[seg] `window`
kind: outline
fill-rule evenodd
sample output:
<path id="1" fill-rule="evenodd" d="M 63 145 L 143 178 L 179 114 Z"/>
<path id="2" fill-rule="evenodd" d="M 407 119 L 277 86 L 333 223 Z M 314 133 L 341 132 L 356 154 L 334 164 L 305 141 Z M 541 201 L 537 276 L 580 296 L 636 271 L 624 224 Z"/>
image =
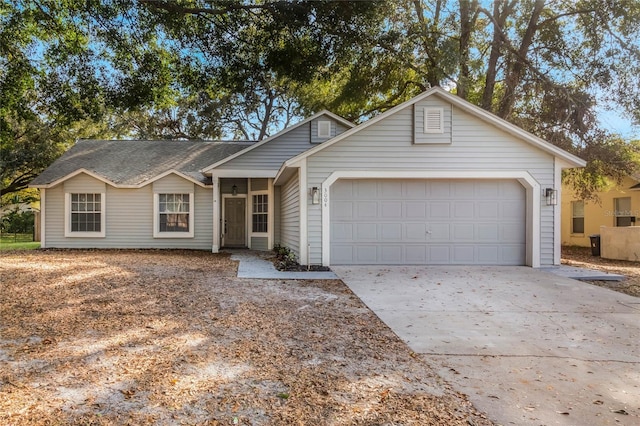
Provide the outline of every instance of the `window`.
<path id="1" fill-rule="evenodd" d="M 424 133 L 444 133 L 444 110 L 441 108 L 424 108 Z"/>
<path id="2" fill-rule="evenodd" d="M 257 233 L 266 233 L 268 230 L 268 194 L 257 194 L 252 196 L 252 232 Z"/>
<path id="3" fill-rule="evenodd" d="M 154 237 L 193 237 L 193 204 L 191 201 L 194 195 L 190 193 L 162 193 L 160 194 L 155 194 Z"/>
<path id="4" fill-rule="evenodd" d="M 104 194 L 100 193 L 66 193 L 67 220 L 65 228 L 65 236 L 70 237 L 104 237 Z"/>
<path id="5" fill-rule="evenodd" d="M 622 198 L 614 198 L 614 205 L 615 227 L 622 227 L 631 226 L 632 222 L 631 201 L 631 197 L 626 197 Z"/>
<path id="6" fill-rule="evenodd" d="M 318 137 L 321 138 L 329 138 L 331 135 L 331 121 L 321 120 L 317 122 L 318 132 Z"/>
<path id="7" fill-rule="evenodd" d="M 584 234 L 584 201 L 572 201 L 571 204 L 572 213 L 572 217 L 571 234 Z"/>

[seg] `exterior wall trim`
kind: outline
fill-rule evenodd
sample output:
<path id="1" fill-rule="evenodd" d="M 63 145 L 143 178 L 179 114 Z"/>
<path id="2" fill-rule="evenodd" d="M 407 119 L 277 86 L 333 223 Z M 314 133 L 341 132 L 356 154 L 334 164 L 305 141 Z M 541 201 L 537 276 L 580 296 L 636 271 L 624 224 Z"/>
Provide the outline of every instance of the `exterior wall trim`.
<path id="1" fill-rule="evenodd" d="M 41 187 L 40 192 L 40 235 L 40 248 L 46 248 L 46 189 Z"/>
<path id="2" fill-rule="evenodd" d="M 158 175 L 139 184 L 134 185 L 124 184 L 118 184 L 86 169 L 81 168 L 51 183 L 43 185 L 29 185 L 29 187 L 45 189 L 54 187 L 82 173 L 86 174 L 91 177 L 96 179 L 115 188 L 124 189 L 139 189 L 171 174 L 175 174 L 180 177 L 196 184 L 202 187 L 206 187 L 209 186 L 200 181 L 182 173 L 176 170 L 169 170 Z"/>
<path id="3" fill-rule="evenodd" d="M 212 181 L 212 188 L 213 192 L 212 203 L 212 216 L 213 220 L 212 229 L 213 234 L 212 243 L 212 253 L 218 253 L 220 249 L 220 241 L 221 237 L 220 233 L 221 219 L 220 187 L 219 178 L 213 176 Z"/>
<path id="4" fill-rule="evenodd" d="M 308 207 L 307 202 L 308 198 L 307 177 L 307 161 L 305 158 L 300 164 L 299 175 L 298 173 L 299 185 L 299 213 L 300 219 L 299 224 L 300 228 L 299 239 L 299 254 L 300 264 L 305 265 L 309 265 L 308 252 Z"/>
<path id="5" fill-rule="evenodd" d="M 531 174 L 525 171 L 497 171 L 493 170 L 479 171 L 440 170 L 436 171 L 335 171 L 322 184 L 322 230 L 321 234 L 322 248 L 322 264 L 330 267 L 330 207 L 331 203 L 330 194 L 331 186 L 339 179 L 467 179 L 516 179 L 526 188 L 526 220 L 526 232 L 527 250 L 526 259 L 527 265 L 535 268 L 540 267 L 541 233 L 541 190 L 540 185 Z"/>

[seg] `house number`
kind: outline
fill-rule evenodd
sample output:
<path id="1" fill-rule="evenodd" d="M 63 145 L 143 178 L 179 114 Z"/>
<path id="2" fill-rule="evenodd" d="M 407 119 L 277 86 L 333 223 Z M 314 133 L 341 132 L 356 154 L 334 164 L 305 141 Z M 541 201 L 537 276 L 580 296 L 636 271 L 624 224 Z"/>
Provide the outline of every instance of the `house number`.
<path id="1" fill-rule="evenodd" d="M 326 188 L 323 188 L 323 203 L 326 208 L 328 205 L 328 199 L 329 197 L 328 192 L 328 188 L 324 187 Z"/>

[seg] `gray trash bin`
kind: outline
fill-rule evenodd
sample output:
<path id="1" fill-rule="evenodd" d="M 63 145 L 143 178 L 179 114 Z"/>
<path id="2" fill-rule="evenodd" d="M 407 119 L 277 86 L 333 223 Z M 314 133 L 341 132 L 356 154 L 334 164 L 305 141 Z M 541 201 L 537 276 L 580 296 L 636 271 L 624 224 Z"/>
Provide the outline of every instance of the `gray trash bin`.
<path id="1" fill-rule="evenodd" d="M 601 240 L 600 235 L 596 234 L 592 235 L 590 235 L 590 239 L 591 251 L 593 256 L 600 256 L 600 248 Z"/>

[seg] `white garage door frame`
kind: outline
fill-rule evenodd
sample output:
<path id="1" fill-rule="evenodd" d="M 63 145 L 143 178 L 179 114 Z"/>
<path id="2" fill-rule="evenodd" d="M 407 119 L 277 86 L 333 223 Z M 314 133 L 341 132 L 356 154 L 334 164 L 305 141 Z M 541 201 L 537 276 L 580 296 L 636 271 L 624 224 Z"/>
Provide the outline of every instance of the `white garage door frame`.
<path id="1" fill-rule="evenodd" d="M 527 171 L 478 171 L 441 170 L 437 171 L 337 171 L 332 173 L 322 184 L 322 264 L 330 267 L 330 230 L 331 186 L 340 179 L 513 179 L 519 181 L 525 189 L 526 193 L 526 261 L 527 265 L 535 268 L 540 267 L 540 219 L 541 198 L 538 194 L 541 194 L 540 184 Z"/>

